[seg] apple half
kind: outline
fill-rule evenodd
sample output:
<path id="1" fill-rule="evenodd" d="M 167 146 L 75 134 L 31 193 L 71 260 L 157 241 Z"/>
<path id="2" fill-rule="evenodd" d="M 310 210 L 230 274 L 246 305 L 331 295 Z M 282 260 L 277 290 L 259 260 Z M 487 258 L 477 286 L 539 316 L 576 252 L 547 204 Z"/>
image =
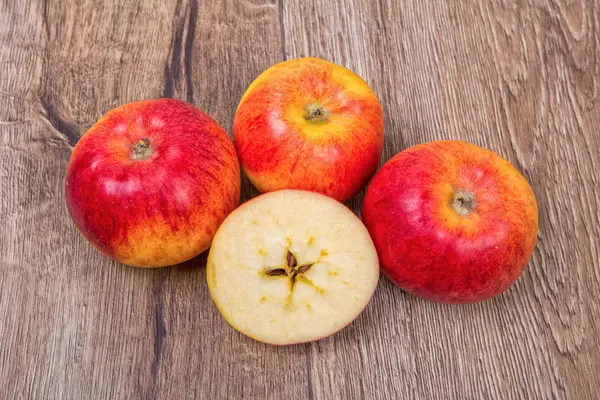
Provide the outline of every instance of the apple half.
<path id="1" fill-rule="evenodd" d="M 213 299 L 225 319 L 238 331 L 256 340 L 270 344 L 283 345 L 307 342 L 326 337 L 340 330 L 354 320 L 365 307 L 374 293 L 379 277 L 379 265 L 376 250 L 367 230 L 360 220 L 344 205 L 326 196 L 312 192 L 297 190 L 281 190 L 261 195 L 245 203 L 227 217 L 216 233 L 207 261 L 207 282 Z"/>

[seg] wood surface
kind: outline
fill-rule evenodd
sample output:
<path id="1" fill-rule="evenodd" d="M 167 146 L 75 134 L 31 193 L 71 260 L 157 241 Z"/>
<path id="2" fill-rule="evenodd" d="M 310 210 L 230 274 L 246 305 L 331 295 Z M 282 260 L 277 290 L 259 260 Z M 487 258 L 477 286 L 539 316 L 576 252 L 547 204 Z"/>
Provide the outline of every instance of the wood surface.
<path id="1" fill-rule="evenodd" d="M 461 1 L 383 0 L 225 0 L 54 0 L 0 0 L 0 399 L 597 399 L 600 394 L 600 189 L 600 0 Z M 408 146 L 436 139 L 464 139 L 491 149 L 513 162 L 532 184 L 540 209 L 540 232 L 533 258 L 521 279 L 504 296 L 468 307 L 440 305 L 410 297 L 383 278 L 369 306 L 351 326 L 324 341 L 289 347 L 272 347 L 253 341 L 230 328 L 211 301 L 205 281 L 205 255 L 175 268 L 148 270 L 125 267 L 100 255 L 77 233 L 66 212 L 62 187 L 69 155 L 78 138 L 106 111 L 125 102 L 166 96 L 184 99 L 207 111 L 230 132 L 235 109 L 244 90 L 259 73 L 280 60 L 313 55 L 344 65 L 364 77 L 379 95 L 385 111 L 385 150 L 382 162 Z M 244 180 L 243 200 L 257 194 Z M 349 203 L 358 214 L 364 191 Z"/>

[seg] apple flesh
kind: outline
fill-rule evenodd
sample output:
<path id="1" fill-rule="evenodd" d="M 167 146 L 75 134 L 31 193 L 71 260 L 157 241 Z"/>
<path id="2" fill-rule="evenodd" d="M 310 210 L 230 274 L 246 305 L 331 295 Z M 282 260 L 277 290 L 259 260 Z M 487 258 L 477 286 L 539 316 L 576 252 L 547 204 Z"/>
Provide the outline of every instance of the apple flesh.
<path id="1" fill-rule="evenodd" d="M 263 72 L 249 87 L 240 101 L 233 124 L 235 146 L 243 169 L 254 186 L 261 192 L 290 188 L 316 191 L 344 202 L 361 190 L 376 170 L 381 156 L 383 143 L 383 114 L 378 98 L 368 85 L 356 74 L 338 65 L 315 58 L 301 58 L 280 63 Z"/>
<path id="2" fill-rule="evenodd" d="M 224 130 L 208 115 L 184 102 L 170 99 L 158 99 L 127 104 L 109 111 L 84 135 L 73 150 L 66 174 L 65 193 L 68 210 L 77 228 L 90 243 L 107 256 L 126 264 L 142 267 L 160 267 L 183 262 L 207 250 L 219 225 L 239 202 L 240 188 L 240 171 L 233 144 Z"/>
<path id="3" fill-rule="evenodd" d="M 313 192 L 293 190 L 281 190 L 259 196 L 242 205 L 228 216 L 217 232 L 207 261 L 207 280 L 211 295 L 225 319 L 238 331 L 262 342 L 280 345 L 312 341 L 335 333 L 354 320 L 367 304 L 377 285 L 379 274 L 377 254 L 372 241 L 364 225 L 348 208 L 332 199 Z"/>
<path id="4" fill-rule="evenodd" d="M 373 179 L 367 191 L 363 207 L 363 219 L 377 247 L 382 270 L 393 282 L 408 292 L 425 299 L 446 303 L 470 303 L 489 299 L 505 291 L 521 274 L 532 254 L 536 240 L 538 225 L 537 205 L 533 191 L 525 179 L 510 163 L 491 151 L 461 141 L 438 141 L 412 147 L 398 154 L 385 164 Z"/>

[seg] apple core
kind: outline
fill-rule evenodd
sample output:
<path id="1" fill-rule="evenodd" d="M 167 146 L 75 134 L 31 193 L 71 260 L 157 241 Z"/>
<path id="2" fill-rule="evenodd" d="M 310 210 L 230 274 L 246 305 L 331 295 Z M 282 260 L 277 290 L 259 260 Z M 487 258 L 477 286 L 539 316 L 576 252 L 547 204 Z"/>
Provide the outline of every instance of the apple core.
<path id="1" fill-rule="evenodd" d="M 317 288 L 317 286 L 304 275 L 315 263 L 306 263 L 298 265 L 296 257 L 288 250 L 286 258 L 286 265 L 281 268 L 270 268 L 266 269 L 265 274 L 268 276 L 283 276 L 289 278 L 290 292 L 294 291 L 295 284 L 299 279 Z M 321 250 L 322 255 L 327 252 Z"/>

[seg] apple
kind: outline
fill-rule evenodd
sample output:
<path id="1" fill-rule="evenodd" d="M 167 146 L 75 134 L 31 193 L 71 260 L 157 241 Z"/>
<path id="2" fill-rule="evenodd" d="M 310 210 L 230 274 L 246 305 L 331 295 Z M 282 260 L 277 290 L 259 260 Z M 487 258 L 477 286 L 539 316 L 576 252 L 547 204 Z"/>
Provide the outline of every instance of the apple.
<path id="1" fill-rule="evenodd" d="M 375 172 L 381 157 L 383 142 L 383 117 L 381 105 L 376 95 L 360 77 L 344 67 L 316 58 L 301 58 L 276 64 L 262 73 L 249 87 L 240 101 L 233 124 L 234 142 L 242 168 L 252 183 L 261 193 L 281 189 L 299 189 L 315 191 L 344 202 L 361 190 Z"/>
<path id="2" fill-rule="evenodd" d="M 326 196 L 314 192 L 295 190 L 281 190 L 261 195 L 243 204 L 229 215 L 217 231 L 207 260 L 207 280 L 212 298 L 225 319 L 238 331 L 256 340 L 270 344 L 282 345 L 313 341 L 335 333 L 353 321 L 366 306 L 375 290 L 379 275 L 378 259 L 375 248 L 367 230 L 360 220 L 344 205 Z"/>
<path id="3" fill-rule="evenodd" d="M 233 144 L 221 126 L 206 114 L 182 101 L 170 99 L 157 99 L 126 104 L 111 110 L 86 132 L 73 150 L 66 173 L 65 194 L 67 207 L 76 227 L 87 240 L 102 253 L 124 264 L 141 267 L 160 267 L 183 262 L 207 250 L 219 225 L 238 203 L 240 194 L 240 170 Z"/>
<path id="4" fill-rule="evenodd" d="M 380 259 L 382 271 L 395 283 L 406 291 L 422 298 L 443 303 L 471 303 L 489 299 L 505 291 L 520 276 L 533 252 L 538 229 L 538 211 L 534 193 L 526 180 L 510 163 L 491 151 L 460 141 L 437 141 L 412 147 L 398 154 L 388 161 L 375 176 L 368 188 L 363 206 L 363 219 L 374 241 Z"/>

